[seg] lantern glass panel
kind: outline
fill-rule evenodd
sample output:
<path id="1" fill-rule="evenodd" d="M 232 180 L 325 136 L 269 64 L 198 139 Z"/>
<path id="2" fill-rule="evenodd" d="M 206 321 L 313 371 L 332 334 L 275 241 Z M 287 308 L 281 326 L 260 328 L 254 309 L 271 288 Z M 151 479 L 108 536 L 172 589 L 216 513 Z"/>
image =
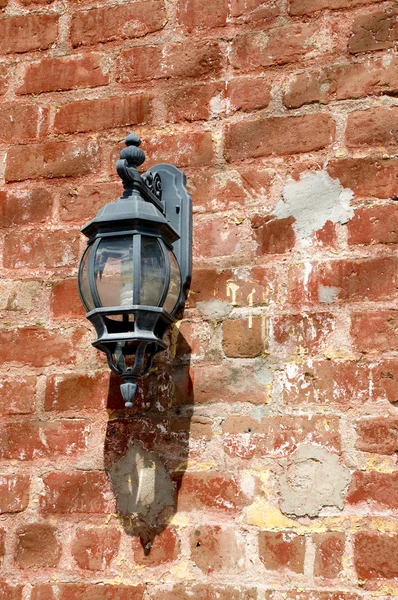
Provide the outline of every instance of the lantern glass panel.
<path id="1" fill-rule="evenodd" d="M 168 253 L 170 264 L 170 281 L 166 299 L 164 304 L 164 308 L 167 312 L 171 313 L 175 307 L 180 295 L 181 287 L 181 276 L 179 267 L 176 259 L 174 255 L 170 250 Z"/>
<path id="2" fill-rule="evenodd" d="M 95 259 L 95 281 L 98 294 L 100 301 L 102 307 L 121 306 L 128 306 L 133 304 L 133 285 L 134 277 L 133 254 L 133 236 L 125 236 L 127 237 L 109 238 L 102 239 L 97 249 Z"/>
<path id="3" fill-rule="evenodd" d="M 158 239 L 149 237 L 143 236 L 141 240 L 141 275 L 140 298 L 140 304 L 150 306 L 159 306 L 164 288 L 166 275 L 165 262 L 165 258 L 160 244 Z"/>
<path id="4" fill-rule="evenodd" d="M 80 267 L 79 276 L 79 287 L 81 294 L 82 299 L 86 309 L 88 313 L 95 308 L 94 302 L 92 296 L 89 284 L 88 272 L 88 268 L 89 258 L 91 254 L 93 246 L 91 244 L 86 250 L 82 258 Z"/>

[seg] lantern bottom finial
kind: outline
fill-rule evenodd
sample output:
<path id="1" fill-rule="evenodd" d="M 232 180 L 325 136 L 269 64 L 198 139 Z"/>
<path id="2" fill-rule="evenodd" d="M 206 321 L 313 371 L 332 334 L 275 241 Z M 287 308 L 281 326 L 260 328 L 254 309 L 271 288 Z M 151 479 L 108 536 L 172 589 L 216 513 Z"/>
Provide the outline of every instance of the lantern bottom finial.
<path id="1" fill-rule="evenodd" d="M 134 383 L 130 381 L 128 381 L 120 385 L 120 388 L 122 396 L 125 402 L 125 407 L 130 409 L 133 405 L 133 401 L 136 394 L 138 388 L 137 384 Z"/>

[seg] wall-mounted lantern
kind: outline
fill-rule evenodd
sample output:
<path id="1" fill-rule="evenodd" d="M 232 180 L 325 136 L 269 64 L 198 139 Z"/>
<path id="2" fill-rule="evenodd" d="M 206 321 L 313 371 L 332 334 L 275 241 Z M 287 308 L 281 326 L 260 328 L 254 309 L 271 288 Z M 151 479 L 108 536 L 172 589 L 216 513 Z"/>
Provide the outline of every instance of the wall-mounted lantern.
<path id="1" fill-rule="evenodd" d="M 104 206 L 92 220 L 81 230 L 89 238 L 87 248 L 81 260 L 78 279 L 80 296 L 87 311 L 87 317 L 95 327 L 97 336 L 93 346 L 105 352 L 110 368 L 124 379 L 121 390 L 126 407 L 131 407 L 137 388 L 136 380 L 144 375 L 150 368 L 155 354 L 167 348 L 163 338 L 166 329 L 174 322 L 177 311 L 183 306 L 191 279 L 192 243 L 192 210 L 191 199 L 185 187 L 186 178 L 182 171 L 171 165 L 157 164 L 141 176 L 136 168 L 145 161 L 145 154 L 139 147 L 141 140 L 133 132 L 125 139 L 126 147 L 122 151 L 116 165 L 117 172 L 123 182 L 124 194 L 117 200 Z"/>

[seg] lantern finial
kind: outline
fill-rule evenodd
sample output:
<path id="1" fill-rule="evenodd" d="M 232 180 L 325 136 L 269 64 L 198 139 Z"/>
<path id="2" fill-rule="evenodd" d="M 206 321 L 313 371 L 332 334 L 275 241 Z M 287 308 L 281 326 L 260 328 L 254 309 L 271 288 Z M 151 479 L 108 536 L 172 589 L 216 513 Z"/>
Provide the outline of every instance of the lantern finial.
<path id="1" fill-rule="evenodd" d="M 136 168 L 142 164 L 145 160 L 145 154 L 143 150 L 139 148 L 141 141 L 139 137 L 133 131 L 125 140 L 126 148 L 122 149 L 120 153 L 120 160 L 127 160 L 127 166 L 131 168 Z"/>

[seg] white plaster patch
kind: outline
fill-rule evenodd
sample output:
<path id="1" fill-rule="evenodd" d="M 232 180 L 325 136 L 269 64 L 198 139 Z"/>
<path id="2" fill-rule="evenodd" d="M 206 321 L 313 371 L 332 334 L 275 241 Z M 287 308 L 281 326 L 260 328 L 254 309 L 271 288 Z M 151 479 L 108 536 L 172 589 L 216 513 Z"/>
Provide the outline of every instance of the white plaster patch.
<path id="1" fill-rule="evenodd" d="M 298 238 L 306 238 L 323 227 L 327 221 L 344 224 L 353 217 L 354 210 L 349 206 L 354 194 L 349 188 L 343 188 L 338 180 L 333 180 L 324 170 L 301 174 L 299 182 L 291 179 L 286 183 L 282 194 L 284 198 L 278 202 L 275 211 L 276 218 L 286 218 L 292 216 L 296 219 L 293 225 Z"/>

